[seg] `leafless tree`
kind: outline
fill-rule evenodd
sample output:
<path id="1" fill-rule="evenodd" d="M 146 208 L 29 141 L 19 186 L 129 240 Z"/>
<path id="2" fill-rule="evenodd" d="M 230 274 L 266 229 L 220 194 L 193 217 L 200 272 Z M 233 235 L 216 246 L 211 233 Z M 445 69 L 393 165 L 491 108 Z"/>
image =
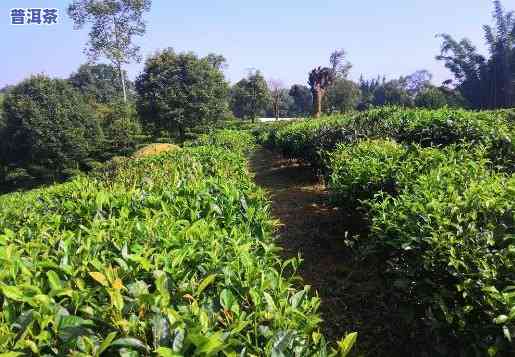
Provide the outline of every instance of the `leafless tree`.
<path id="1" fill-rule="evenodd" d="M 269 78 L 268 84 L 272 99 L 272 105 L 275 118 L 276 118 L 277 121 L 279 117 L 279 107 L 281 94 L 281 90 L 284 89 L 284 85 L 282 81 L 278 79 L 271 78 L 270 80 Z"/>

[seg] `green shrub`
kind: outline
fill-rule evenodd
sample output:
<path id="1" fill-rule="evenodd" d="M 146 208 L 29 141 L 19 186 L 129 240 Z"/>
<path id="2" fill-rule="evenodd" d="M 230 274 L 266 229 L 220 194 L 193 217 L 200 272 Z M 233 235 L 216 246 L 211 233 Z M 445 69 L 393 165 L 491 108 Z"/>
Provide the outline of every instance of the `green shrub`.
<path id="1" fill-rule="evenodd" d="M 513 288 L 515 281 L 515 235 L 513 203 L 515 199 L 515 178 L 488 172 L 484 161 L 476 159 L 459 162 L 444 162 L 428 172 L 415 178 L 408 189 L 397 197 L 382 195 L 371 203 L 372 237 L 366 242 L 389 257 L 385 263 L 390 282 L 413 300 L 414 317 L 424 318 L 440 341 L 450 341 L 447 352 L 460 350 L 469 355 L 480 350 L 483 355 L 488 348 L 497 349 L 501 355 L 513 350 L 509 339 L 515 328 L 515 295 Z"/>
<path id="2" fill-rule="evenodd" d="M 325 342 L 318 330 L 319 317 L 315 314 L 320 301 L 309 292 L 309 287 L 298 290 L 289 271 L 295 270 L 297 259 L 281 263 L 272 240 L 273 224 L 263 194 L 252 182 L 247 172 L 246 162 L 240 154 L 213 147 L 200 147 L 175 151 L 155 157 L 125 162 L 95 178 L 79 177 L 68 183 L 23 194 L 11 194 L 0 198 L 0 302 L 0 350 L 30 354 L 65 355 L 81 352 L 88 355 L 115 354 L 148 355 L 152 352 L 162 356 L 179 355 L 274 355 L 325 356 Z"/>
<path id="3" fill-rule="evenodd" d="M 255 139 L 253 135 L 248 132 L 224 129 L 215 131 L 209 134 L 201 134 L 193 144 L 195 146 L 204 146 L 209 145 L 224 148 L 228 150 L 243 153 L 247 153 L 255 147 Z"/>
<path id="4" fill-rule="evenodd" d="M 489 112 L 475 112 L 445 108 L 438 110 L 414 109 L 405 109 L 393 107 L 385 107 L 352 115 L 336 116 L 315 120 L 297 121 L 278 128 L 271 128 L 267 138 L 267 144 L 283 152 L 287 157 L 301 159 L 327 173 L 327 152 L 334 151 L 339 143 L 351 143 L 365 138 L 372 139 L 391 139 L 403 144 L 416 144 L 426 147 L 440 147 L 455 144 L 482 145 L 486 147 L 492 163 L 498 171 L 515 172 L 515 126 L 509 111 Z"/>
<path id="5" fill-rule="evenodd" d="M 80 96 L 66 81 L 53 79 L 40 75 L 29 78 L 10 90 L 4 101 L 6 127 L 2 132 L 1 159 L 4 165 L 26 169 L 31 175 L 36 177 L 40 174 L 40 170 L 30 170 L 35 165 L 43 168 L 51 175 L 60 176 L 65 170 L 78 168 L 84 160 L 97 151 L 102 138 L 102 132 L 93 113 Z"/>
<path id="6" fill-rule="evenodd" d="M 486 154 L 484 147 L 474 147 L 470 145 L 451 145 L 442 149 L 434 148 L 425 148 L 418 145 L 401 145 L 389 139 L 373 139 L 359 141 L 353 144 L 339 145 L 335 151 L 330 154 L 330 160 L 328 187 L 336 197 L 340 199 L 339 202 L 353 205 L 361 204 L 357 201 L 369 200 L 379 193 L 395 196 L 399 193 L 411 189 L 411 185 L 419 176 L 428 172 L 435 167 L 443 163 L 457 163 L 466 160 L 478 160 L 486 163 L 485 158 Z"/>
<path id="7" fill-rule="evenodd" d="M 331 191 L 343 202 L 350 204 L 356 204 L 356 201 L 370 198 L 379 191 L 383 191 L 392 194 L 396 193 L 398 189 L 396 182 L 395 177 L 401 165 L 401 159 L 406 153 L 406 149 L 394 142 L 389 140 L 365 140 L 355 144 L 339 145 L 335 151 L 330 155 L 330 165 L 331 173 L 328 184 Z"/>

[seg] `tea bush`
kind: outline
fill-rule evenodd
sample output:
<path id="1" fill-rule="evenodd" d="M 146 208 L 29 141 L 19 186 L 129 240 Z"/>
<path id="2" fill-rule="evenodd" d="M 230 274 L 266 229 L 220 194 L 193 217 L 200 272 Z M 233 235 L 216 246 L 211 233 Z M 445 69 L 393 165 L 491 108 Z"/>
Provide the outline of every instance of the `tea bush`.
<path id="1" fill-rule="evenodd" d="M 515 200 L 514 155 L 515 128 L 511 111 L 487 112 L 471 112 L 447 109 L 433 110 L 382 108 L 358 114 L 294 123 L 269 130 L 267 141 L 269 145 L 291 157 L 303 160 L 327 174 L 328 186 L 339 205 L 365 208 L 370 222 L 370 234 L 356 241 L 355 248 L 362 254 L 375 256 L 374 261 L 382 261 L 387 285 L 394 288 L 395 296 L 405 303 L 406 318 L 416 326 L 427 326 L 429 336 L 434 342 L 434 355 L 508 355 L 514 354 L 515 322 L 515 233 L 513 204 Z"/>
<path id="2" fill-rule="evenodd" d="M 300 288 L 291 273 L 297 266 L 297 259 L 281 262 L 272 241 L 273 222 L 270 217 L 268 204 L 263 194 L 252 182 L 247 172 L 245 159 L 238 153 L 211 146 L 201 146 L 166 153 L 148 158 L 122 161 L 112 170 L 105 170 L 94 176 L 77 178 L 67 183 L 29 192 L 6 195 L 0 198 L 0 298 L 0 350 L 22 354 L 61 355 L 69 354 L 98 355 L 102 354 L 180 356 L 239 355 L 271 355 L 328 356 L 324 337 L 317 331 L 320 320 L 316 312 L 320 303 L 308 287 Z M 356 334 L 351 334 L 341 344 L 342 348 L 351 344 Z"/>
<path id="3" fill-rule="evenodd" d="M 210 145 L 223 148 L 241 153 L 248 153 L 255 147 L 255 139 L 253 135 L 247 132 L 227 129 L 222 129 L 209 134 L 202 134 L 193 142 L 192 146 L 201 146 Z"/>
<path id="4" fill-rule="evenodd" d="M 357 201 L 372 198 L 379 190 L 393 194 L 397 191 L 395 176 L 400 166 L 401 159 L 406 153 L 406 149 L 395 142 L 388 140 L 365 140 L 354 144 L 340 144 L 337 148 L 331 155 L 330 159 L 331 175 L 329 179 L 329 189 L 336 194 L 342 203 L 358 204 Z"/>
<path id="5" fill-rule="evenodd" d="M 481 161 L 486 166 L 485 150 L 482 146 L 476 147 L 469 144 L 459 145 L 454 144 L 441 149 L 429 147 L 425 148 L 418 145 L 401 145 L 390 139 L 369 139 L 359 141 L 353 144 L 339 144 L 334 152 L 330 152 L 330 174 L 328 180 L 328 186 L 340 203 L 360 205 L 371 199 L 378 193 L 384 193 L 394 196 L 403 191 L 409 189 L 416 178 L 442 163 L 457 163 L 466 160 Z"/>
<path id="6" fill-rule="evenodd" d="M 405 109 L 393 107 L 384 107 L 352 115 L 336 116 L 314 120 L 298 121 L 279 128 L 270 129 L 266 144 L 282 152 L 289 157 L 303 160 L 317 168 L 321 168 L 327 173 L 328 162 L 326 152 L 335 150 L 339 143 L 350 143 L 364 139 L 391 139 L 403 144 L 416 144 L 426 147 L 441 147 L 449 145 L 466 143 L 485 146 L 493 166 L 500 171 L 515 172 L 515 125 L 510 111 L 488 112 L 474 112 L 446 108 L 438 110 L 416 109 Z"/>
<path id="7" fill-rule="evenodd" d="M 386 264 L 390 281 L 412 299 L 415 316 L 424 318 L 438 338 L 452 341 L 449 345 L 455 348 L 442 353 L 448 354 L 461 348 L 466 355 L 498 352 L 501 356 L 513 352 L 512 338 L 515 332 L 515 213 L 512 206 L 515 201 L 515 177 L 491 173 L 480 160 L 466 160 L 462 162 L 444 162 L 428 172 L 415 178 L 410 187 L 396 197 L 382 195 L 371 203 L 372 233 L 368 243 L 389 255 Z"/>

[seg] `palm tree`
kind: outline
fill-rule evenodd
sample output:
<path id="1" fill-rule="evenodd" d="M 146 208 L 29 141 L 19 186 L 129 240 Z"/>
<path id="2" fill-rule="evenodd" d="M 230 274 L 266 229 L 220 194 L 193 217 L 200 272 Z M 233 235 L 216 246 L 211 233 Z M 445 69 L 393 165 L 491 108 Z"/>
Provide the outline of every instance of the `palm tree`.
<path id="1" fill-rule="evenodd" d="M 320 117 L 322 110 L 322 100 L 327 90 L 334 81 L 335 79 L 335 75 L 332 69 L 327 67 L 320 67 L 320 66 L 310 71 L 308 82 L 311 88 L 313 96 L 313 103 L 314 117 L 316 118 Z"/>
<path id="2" fill-rule="evenodd" d="M 334 83 L 337 78 L 345 78 L 348 74 L 349 71 L 352 66 L 349 62 L 345 61 L 346 52 L 341 49 L 339 50 L 335 50 L 331 55 L 329 60 L 331 67 L 322 67 L 320 66 L 315 68 L 310 72 L 308 81 L 313 97 L 313 105 L 314 117 L 316 118 L 320 117 L 322 110 L 322 100 L 328 88 Z"/>

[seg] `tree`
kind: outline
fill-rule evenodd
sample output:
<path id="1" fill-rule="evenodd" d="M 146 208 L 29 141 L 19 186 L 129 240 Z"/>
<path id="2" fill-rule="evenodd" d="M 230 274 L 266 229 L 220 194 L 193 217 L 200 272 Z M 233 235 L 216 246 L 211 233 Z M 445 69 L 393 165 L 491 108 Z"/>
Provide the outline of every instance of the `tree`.
<path id="1" fill-rule="evenodd" d="M 379 86 L 374 93 L 374 98 L 373 100 L 374 106 L 395 105 L 407 107 L 413 106 L 413 99 L 410 94 L 406 88 L 406 82 L 403 76 L 401 78 L 388 81 Z"/>
<path id="2" fill-rule="evenodd" d="M 145 125 L 153 127 L 156 131 L 165 130 L 170 133 L 178 132 L 181 141 L 184 141 L 186 129 L 217 120 L 221 118 L 227 109 L 228 85 L 221 70 L 212 65 L 207 58 L 200 58 L 191 52 L 185 53 L 175 53 L 173 49 L 168 48 L 147 59 L 143 72 L 137 79 L 135 85 L 138 96 L 137 109 Z"/>
<path id="3" fill-rule="evenodd" d="M 352 81 L 342 78 L 336 80 L 329 88 L 324 98 L 324 112 L 329 113 L 340 113 L 355 109 L 358 106 L 361 94 L 359 86 Z"/>
<path id="4" fill-rule="evenodd" d="M 252 120 L 254 123 L 255 118 L 264 113 L 271 102 L 271 96 L 265 79 L 259 71 L 249 73 L 248 77 L 242 79 L 233 86 L 231 90 L 231 108 L 235 116 L 239 118 Z"/>
<path id="5" fill-rule="evenodd" d="M 91 23 L 91 29 L 89 33 L 89 39 L 85 50 L 91 60 L 95 61 L 100 57 L 106 57 L 118 70 L 123 94 L 124 102 L 127 102 L 127 94 L 123 66 L 133 60 L 140 61 L 139 48 L 133 42 L 133 36 L 142 36 L 145 32 L 145 23 L 143 19 L 143 14 L 150 10 L 151 0 L 75 0 L 68 6 L 68 14 L 74 22 L 76 30 L 83 28 L 87 23 Z"/>
<path id="6" fill-rule="evenodd" d="M 463 95 L 472 105 L 476 109 L 486 108 L 488 101 L 485 95 L 486 93 L 486 75 L 488 71 L 485 58 L 477 52 L 477 50 L 468 39 L 464 39 L 459 42 L 455 41 L 451 36 L 442 33 L 443 42 L 441 48 L 441 54 L 435 58 L 445 62 L 445 66 L 453 73 L 457 83 L 457 87 Z"/>
<path id="7" fill-rule="evenodd" d="M 121 100 L 107 104 L 96 104 L 95 108 L 95 112 L 101 126 L 104 136 L 102 158 L 108 158 L 113 156 L 130 154 L 136 148 L 137 140 L 137 136 L 141 134 L 141 126 L 137 116 L 136 110 L 133 103 L 126 104 Z"/>
<path id="8" fill-rule="evenodd" d="M 82 96 L 66 80 L 51 79 L 41 74 L 30 78 L 17 85 L 9 92 L 4 101 L 5 119 L 5 128 L 0 139 L 2 143 L 0 156 L 3 164 L 32 170 L 31 176 L 41 176 L 43 171 L 49 171 L 53 175 L 63 173 L 66 169 L 79 167 L 84 160 L 96 152 L 102 139 L 102 132 L 92 110 L 84 101 Z"/>
<path id="9" fill-rule="evenodd" d="M 290 97 L 293 99 L 293 103 L 291 111 L 293 115 L 298 116 L 306 116 L 313 112 L 313 99 L 312 94 L 310 90 L 307 86 L 295 84 L 290 88 L 289 93 Z"/>
<path id="10" fill-rule="evenodd" d="M 401 82 L 405 83 L 405 89 L 413 99 L 420 93 L 431 86 L 432 75 L 429 71 L 425 70 L 419 70 L 405 77 L 401 77 Z"/>
<path id="11" fill-rule="evenodd" d="M 456 87 L 473 108 L 477 109 L 492 108 L 506 108 L 515 105 L 515 16 L 513 11 L 506 12 L 499 0 L 495 0 L 493 15 L 495 26 L 483 25 L 485 39 L 489 49 L 490 57 L 486 58 L 478 53 L 476 48 L 467 38 L 458 42 L 448 34 L 439 35 L 442 39 L 441 53 L 435 58 L 444 62 L 446 67 L 453 73 L 456 81 Z"/>
<path id="12" fill-rule="evenodd" d="M 268 84 L 271 96 L 272 102 L 272 108 L 273 114 L 277 121 L 278 118 L 279 120 L 279 112 L 281 99 L 284 87 L 283 83 L 281 80 L 272 78 L 268 82 Z"/>
<path id="13" fill-rule="evenodd" d="M 318 67 L 313 69 L 309 74 L 308 83 L 311 89 L 313 97 L 313 103 L 314 115 L 316 118 L 320 117 L 322 110 L 322 104 L 323 98 L 327 90 L 337 78 L 344 78 L 347 76 L 348 72 L 351 67 L 350 63 L 346 62 L 344 59 L 346 55 L 344 50 L 335 50 L 330 57 L 330 63 L 331 67 Z"/>
<path id="14" fill-rule="evenodd" d="M 275 108 L 273 99 L 269 104 L 269 106 L 266 111 L 266 117 L 276 117 L 276 109 L 277 111 L 278 117 L 290 117 L 294 115 L 295 106 L 293 98 L 289 94 L 289 90 L 285 89 L 286 88 L 282 88 L 278 91 L 277 98 L 277 103 Z"/>
<path id="15" fill-rule="evenodd" d="M 347 78 L 347 77 L 352 66 L 349 62 L 345 60 L 346 54 L 345 50 L 340 49 L 334 51 L 330 56 L 330 61 L 331 68 L 336 77 L 343 79 Z"/>
<path id="16" fill-rule="evenodd" d="M 221 70 L 223 70 L 227 68 L 227 62 L 226 58 L 222 55 L 211 53 L 206 56 L 206 58 L 207 62 L 211 64 L 214 68 Z"/>
<path id="17" fill-rule="evenodd" d="M 360 110 L 365 110 L 371 107 L 375 106 L 394 105 L 410 107 L 414 105 L 414 101 L 416 96 L 427 88 L 431 87 L 431 81 L 432 76 L 427 70 L 420 70 L 406 76 L 402 76 L 397 79 L 386 81 L 386 78 L 378 76 L 376 79 L 366 80 L 361 76 L 359 82 L 359 87 L 361 91 L 361 98 L 357 107 Z"/>
<path id="18" fill-rule="evenodd" d="M 360 110 L 365 110 L 369 109 L 375 105 L 375 94 L 378 89 L 385 84 L 386 80 L 385 77 L 382 78 L 379 76 L 375 79 L 368 80 L 364 79 L 363 75 L 361 75 L 358 83 L 361 93 L 361 98 L 357 108 Z"/>
<path id="19" fill-rule="evenodd" d="M 100 104 L 106 104 L 116 102 L 119 98 L 119 94 L 123 89 L 119 80 L 118 69 L 108 64 L 84 64 L 79 67 L 78 71 L 72 74 L 69 79 L 70 83 L 89 99 Z M 131 82 L 127 82 L 127 86 L 130 92 L 132 92 L 133 86 Z M 125 70 L 123 75 L 126 76 Z"/>
<path id="20" fill-rule="evenodd" d="M 429 87 L 419 93 L 415 98 L 415 106 L 419 107 L 431 109 L 438 109 L 448 105 L 447 96 L 443 91 L 436 87 Z"/>
<path id="21" fill-rule="evenodd" d="M 515 14 L 513 11 L 505 12 L 500 0 L 494 2 L 494 9 L 493 16 L 495 23 L 495 31 L 491 26 L 487 25 L 483 26 L 486 41 L 488 45 L 491 58 L 488 62 L 491 93 L 491 98 L 488 105 L 493 108 L 503 107 L 504 108 L 510 107 L 515 104 L 515 37 Z"/>

